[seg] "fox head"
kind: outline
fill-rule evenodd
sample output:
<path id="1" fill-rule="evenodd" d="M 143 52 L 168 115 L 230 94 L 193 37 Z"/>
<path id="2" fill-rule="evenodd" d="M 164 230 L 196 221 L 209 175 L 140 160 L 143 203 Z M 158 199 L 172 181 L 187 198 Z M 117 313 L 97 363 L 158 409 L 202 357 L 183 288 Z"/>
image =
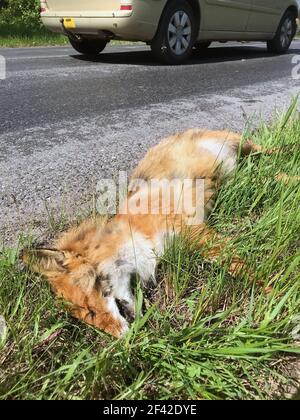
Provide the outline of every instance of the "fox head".
<path id="1" fill-rule="evenodd" d="M 122 336 L 128 329 L 128 323 L 124 316 L 128 315 L 122 306 L 122 302 L 117 299 L 115 295 L 109 278 L 100 272 L 98 267 L 99 263 L 91 262 L 88 256 L 88 252 L 79 253 L 80 249 L 84 249 L 85 238 L 88 233 L 85 226 L 80 233 L 80 240 L 76 242 L 73 238 L 78 237 L 78 229 L 76 235 L 68 233 L 67 238 L 60 242 L 63 247 L 55 249 L 37 248 L 23 251 L 22 256 L 23 263 L 33 271 L 40 274 L 48 280 L 53 290 L 57 296 L 62 298 L 70 304 L 70 310 L 73 316 L 110 334 L 116 337 Z M 73 245 L 68 247 L 66 243 L 70 243 Z"/>

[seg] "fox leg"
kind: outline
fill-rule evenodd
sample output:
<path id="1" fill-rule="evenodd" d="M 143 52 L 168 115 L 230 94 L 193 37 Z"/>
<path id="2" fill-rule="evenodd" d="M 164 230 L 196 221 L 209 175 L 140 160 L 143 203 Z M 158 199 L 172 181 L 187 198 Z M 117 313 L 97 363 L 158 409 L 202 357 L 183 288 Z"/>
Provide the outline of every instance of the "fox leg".
<path id="1" fill-rule="evenodd" d="M 200 225 L 198 226 L 189 226 L 185 232 L 186 236 L 191 244 L 202 252 L 203 256 L 212 262 L 219 262 L 223 266 L 228 264 L 228 273 L 234 277 L 239 276 L 244 271 L 248 273 L 252 278 L 253 276 L 250 269 L 245 262 L 239 256 L 234 253 L 229 257 L 223 252 L 227 249 L 231 255 L 231 251 L 235 251 L 229 246 L 230 244 L 231 238 L 225 238 L 216 233 L 214 230 L 204 225 Z"/>
<path id="2" fill-rule="evenodd" d="M 291 176 L 283 172 L 281 173 L 279 173 L 275 178 L 277 182 L 283 182 L 287 185 L 293 183 L 295 183 L 300 182 L 300 176 Z"/>
<path id="3" fill-rule="evenodd" d="M 241 149 L 241 156 L 244 157 L 248 156 L 255 153 L 258 154 L 263 154 L 270 155 L 275 154 L 281 151 L 281 147 L 269 149 L 264 149 L 262 146 L 255 143 L 251 140 L 248 140 L 242 144 Z"/>
<path id="4" fill-rule="evenodd" d="M 261 146 L 256 144 L 250 140 L 248 140 L 242 145 L 241 150 L 241 155 L 244 156 L 248 156 L 253 153 L 264 153 L 270 155 L 278 153 L 282 151 L 288 150 L 288 147 L 279 147 L 271 149 L 268 149 L 264 150 Z M 274 179 L 278 182 L 283 182 L 287 185 L 293 183 L 300 182 L 300 176 L 291 176 L 283 172 L 282 173 L 278 173 Z"/>
<path id="5" fill-rule="evenodd" d="M 269 149 L 264 149 L 262 146 L 255 143 L 251 140 L 246 140 L 241 146 L 241 156 L 243 157 L 248 156 L 253 153 L 259 153 L 264 154 L 271 155 L 282 152 L 289 152 L 292 148 L 293 146 L 288 145 L 284 145 L 276 147 Z"/>
<path id="6" fill-rule="evenodd" d="M 248 156 L 253 153 L 262 153 L 264 152 L 263 147 L 257 144 L 250 140 L 246 140 L 241 146 L 241 156 L 243 157 Z M 266 153 L 268 153 L 267 150 Z"/>
<path id="7" fill-rule="evenodd" d="M 267 149 L 262 146 L 257 144 L 250 138 L 244 140 L 243 135 L 236 133 L 229 133 L 225 140 L 227 141 L 236 147 L 236 151 L 240 149 L 240 154 L 243 158 L 252 154 L 265 154 L 269 155 L 276 154 L 282 152 L 289 152 L 296 148 L 300 149 L 300 145 L 295 145 L 285 144 L 269 149 Z"/>

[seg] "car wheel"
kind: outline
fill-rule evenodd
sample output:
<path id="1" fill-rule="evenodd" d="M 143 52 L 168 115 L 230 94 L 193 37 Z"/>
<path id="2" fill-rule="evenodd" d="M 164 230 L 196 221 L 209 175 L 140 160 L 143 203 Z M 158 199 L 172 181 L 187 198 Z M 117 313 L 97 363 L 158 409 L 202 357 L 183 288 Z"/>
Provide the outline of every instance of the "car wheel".
<path id="1" fill-rule="evenodd" d="M 166 64 L 182 64 L 188 59 L 191 54 L 192 50 L 197 34 L 197 22 L 193 11 L 187 1 L 183 0 L 176 0 L 168 4 L 162 15 L 156 36 L 151 43 L 151 48 L 153 53 L 157 59 Z"/>
<path id="2" fill-rule="evenodd" d="M 295 35 L 297 26 L 295 16 L 291 11 L 287 11 L 283 17 L 277 30 L 275 37 L 271 40 L 267 42 L 267 46 L 269 51 L 273 53 L 279 54 L 283 54 L 288 51 L 288 50 Z"/>
<path id="3" fill-rule="evenodd" d="M 205 42 L 198 42 L 194 45 L 194 49 L 195 51 L 200 53 L 204 52 L 210 47 L 211 43 L 212 42 L 209 41 Z"/>
<path id="4" fill-rule="evenodd" d="M 73 48 L 78 52 L 85 55 L 97 55 L 101 52 L 103 51 L 107 44 L 107 41 L 103 40 L 93 39 L 80 39 L 76 40 L 71 38 L 69 38 L 69 40 Z"/>

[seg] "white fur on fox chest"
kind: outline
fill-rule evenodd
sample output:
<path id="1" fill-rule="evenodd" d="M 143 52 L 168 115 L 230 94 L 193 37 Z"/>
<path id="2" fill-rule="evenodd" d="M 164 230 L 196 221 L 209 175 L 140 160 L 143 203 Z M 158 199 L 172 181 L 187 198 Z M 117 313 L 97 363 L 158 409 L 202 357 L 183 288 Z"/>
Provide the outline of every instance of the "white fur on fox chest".
<path id="1" fill-rule="evenodd" d="M 121 244 L 117 252 L 113 257 L 101 264 L 101 271 L 104 275 L 108 275 L 112 280 L 119 281 L 126 278 L 128 279 L 132 273 L 136 273 L 140 278 L 144 286 L 149 280 L 154 279 L 157 262 L 157 258 L 163 254 L 166 240 L 166 236 L 164 232 L 157 234 L 153 241 L 146 238 L 142 233 L 132 232 L 131 236 L 125 243 Z"/>
<path id="2" fill-rule="evenodd" d="M 229 174 L 236 169 L 237 165 L 237 154 L 235 150 L 231 146 L 229 143 L 223 142 L 223 143 L 215 139 L 209 139 L 199 142 L 199 146 L 200 150 L 207 151 L 214 156 L 218 164 L 222 165 L 222 169 L 225 175 Z"/>

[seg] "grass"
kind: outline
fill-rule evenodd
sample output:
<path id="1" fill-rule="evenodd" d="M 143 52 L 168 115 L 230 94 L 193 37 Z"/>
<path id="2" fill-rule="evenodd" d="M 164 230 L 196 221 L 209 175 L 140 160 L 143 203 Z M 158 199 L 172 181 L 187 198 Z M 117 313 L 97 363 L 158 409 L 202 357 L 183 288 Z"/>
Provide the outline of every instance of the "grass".
<path id="1" fill-rule="evenodd" d="M 54 33 L 48 30 L 42 26 L 37 29 L 32 29 L 27 27 L 23 24 L 7 24 L 2 22 L 0 17 L 0 48 L 17 48 L 26 47 L 49 46 L 58 46 L 63 45 L 70 46 L 69 41 L 66 36 Z M 124 41 L 120 41 L 112 40 L 109 45 L 131 44 L 131 42 Z"/>
<path id="2" fill-rule="evenodd" d="M 234 237 L 235 248 L 254 267 L 260 281 L 251 284 L 246 275 L 234 280 L 218 264 L 212 265 L 204 261 L 200 253 L 190 249 L 183 239 L 173 244 L 162 259 L 158 275 L 159 285 L 151 296 L 145 297 L 146 307 L 143 318 L 137 320 L 126 338 L 118 341 L 71 318 L 61 302 L 55 301 L 46 282 L 40 278 L 27 272 L 21 272 L 18 267 L 18 249 L 3 249 L 0 259 L 0 311 L 7 320 L 8 330 L 0 349 L 0 399 L 200 399 L 260 399 L 283 398 L 282 390 L 291 382 L 288 372 L 291 363 L 299 360 L 300 349 L 295 332 L 300 305 L 299 245 L 300 219 L 299 205 L 300 193 L 299 183 L 284 184 L 275 182 L 275 175 L 281 171 L 300 176 L 300 117 L 293 111 L 295 103 L 287 115 L 280 116 L 269 126 L 262 124 L 253 136 L 255 141 L 267 147 L 289 144 L 289 148 L 272 156 L 250 157 L 241 164 L 235 176 L 221 189 L 218 201 L 209 222 L 219 232 Z M 140 306 L 142 300 L 140 291 L 137 299 Z"/>
<path id="3" fill-rule="evenodd" d="M 33 29 L 29 28 L 24 25 L 20 24 L 7 24 L 0 21 L 0 47 L 25 47 L 42 46 L 46 46 L 63 45 L 68 44 L 68 40 L 65 36 L 53 33 L 43 27 L 37 29 Z"/>

